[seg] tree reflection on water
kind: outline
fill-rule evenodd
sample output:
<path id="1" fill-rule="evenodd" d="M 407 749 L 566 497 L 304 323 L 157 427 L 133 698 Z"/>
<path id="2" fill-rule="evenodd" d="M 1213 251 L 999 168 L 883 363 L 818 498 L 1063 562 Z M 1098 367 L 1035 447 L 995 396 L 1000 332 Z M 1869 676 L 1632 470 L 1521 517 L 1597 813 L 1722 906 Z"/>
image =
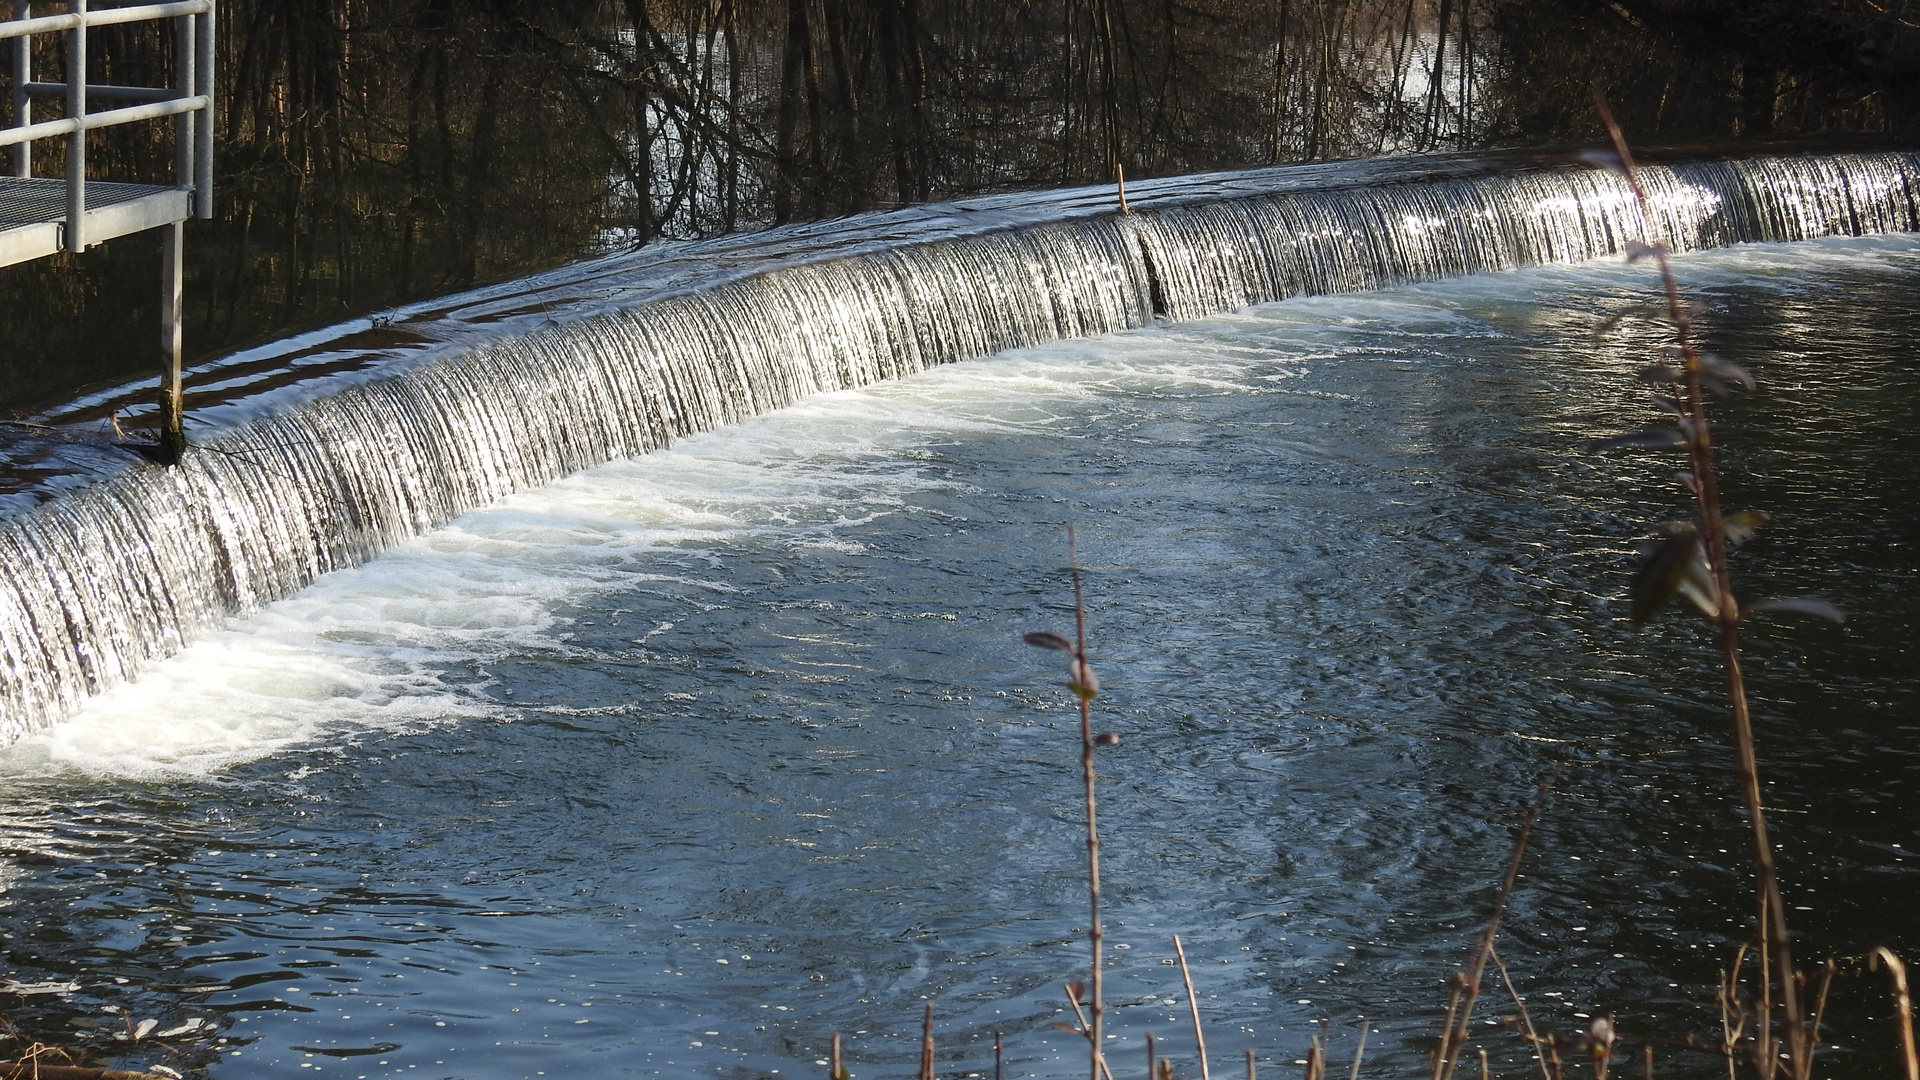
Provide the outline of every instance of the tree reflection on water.
<path id="1" fill-rule="evenodd" d="M 610 247 L 697 236 L 986 190 L 1050 186 L 1289 161 L 1589 140 L 1591 88 L 1602 86 L 1641 141 L 1842 131 L 1899 131 L 1915 116 L 1917 37 L 1897 7 L 1825 0 L 1755 11 L 1719 0 L 1279 0 L 1048 0 L 1020 5 L 968 0 L 494 0 L 480 5 L 431 0 L 222 0 L 217 218 L 189 230 L 188 349 L 202 356 L 475 284 L 506 279 Z M 0 405 L 17 411 L 153 365 L 158 242 L 147 236 L 0 272 Z M 136 84 L 171 70 L 171 40 L 129 28 L 92 35 L 94 78 Z M 120 178 L 155 172 L 171 160 L 166 124 L 101 132 L 90 145 L 96 170 Z M 42 171 L 60 169 L 58 152 L 42 155 Z"/>

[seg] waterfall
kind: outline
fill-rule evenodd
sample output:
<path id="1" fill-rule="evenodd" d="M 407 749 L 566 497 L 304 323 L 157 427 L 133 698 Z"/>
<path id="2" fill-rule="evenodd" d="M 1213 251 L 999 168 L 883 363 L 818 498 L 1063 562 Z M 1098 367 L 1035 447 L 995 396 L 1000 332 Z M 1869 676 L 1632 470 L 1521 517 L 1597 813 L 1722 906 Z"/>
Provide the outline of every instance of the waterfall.
<path id="1" fill-rule="evenodd" d="M 984 201 L 925 215 L 928 226 L 901 236 L 852 223 L 801 228 L 699 287 L 630 288 L 638 297 L 531 331 L 500 336 L 230 424 L 200 440 L 179 467 L 128 469 L 50 496 L 0 523 L 0 746 L 59 717 L 233 614 L 249 611 L 512 492 L 829 391 L 1042 342 L 1140 327 L 1155 318 L 1190 319 L 1295 295 L 1338 292 L 1617 254 L 1643 234 L 1632 195 L 1613 173 L 1550 163 L 1496 170 L 1484 164 L 1433 166 L 1403 160 L 1320 170 L 1270 170 L 1142 184 L 1131 215 L 1118 215 L 1101 192 Z M 1743 242 L 1920 230 L 1920 154 L 1882 153 L 1726 160 L 1644 168 L 1659 237 L 1679 252 Z M 599 277 L 658 282 L 644 252 Z"/>

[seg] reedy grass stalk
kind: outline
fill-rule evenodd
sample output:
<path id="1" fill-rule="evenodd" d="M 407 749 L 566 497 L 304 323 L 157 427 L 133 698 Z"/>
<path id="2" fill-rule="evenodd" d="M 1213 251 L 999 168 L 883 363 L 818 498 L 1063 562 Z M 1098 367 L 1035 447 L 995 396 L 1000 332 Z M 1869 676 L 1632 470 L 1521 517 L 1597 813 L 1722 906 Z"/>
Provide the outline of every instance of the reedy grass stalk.
<path id="1" fill-rule="evenodd" d="M 1490 950 L 1488 956 L 1501 975 L 1502 981 L 1515 1005 L 1527 1039 L 1534 1052 L 1535 1058 L 1540 1066 L 1543 1080 L 1554 1080 L 1541 1039 L 1523 999 L 1518 992 L 1504 963 L 1495 950 Z"/>
<path id="2" fill-rule="evenodd" d="M 1099 694 L 1099 682 L 1087 659 L 1086 622 L 1082 577 L 1078 564 L 1075 529 L 1070 522 L 1067 527 L 1069 565 L 1074 594 L 1075 638 L 1071 641 L 1053 633 L 1037 632 L 1025 635 L 1024 641 L 1035 646 L 1070 654 L 1069 687 L 1077 697 L 1080 715 L 1081 766 L 1086 834 L 1090 963 L 1089 982 L 1083 987 L 1076 983 L 1067 983 L 1067 993 L 1089 1044 L 1090 1080 L 1112 1080 L 1103 1052 L 1105 1003 L 1104 996 L 1104 931 L 1101 910 L 1100 841 L 1098 828 L 1096 746 L 1119 741 L 1111 735 L 1095 736 L 1091 722 L 1091 702 Z M 1081 992 L 1086 992 L 1086 1012 L 1082 1013 Z"/>
<path id="3" fill-rule="evenodd" d="M 1081 724 L 1081 759 L 1085 809 L 1089 915 L 1090 974 L 1087 1034 L 1090 1044 L 1090 1080 L 1101 1080 L 1105 1067 L 1103 1048 L 1105 1003 L 1104 998 L 1104 931 L 1101 912 L 1100 843 L 1097 820 L 1097 776 L 1095 762 L 1095 741 L 1091 723 L 1091 702 L 1099 689 L 1087 660 L 1085 610 L 1074 528 L 1068 524 L 1069 563 L 1074 592 L 1076 632 L 1074 677 L 1070 685 L 1078 699 Z"/>
<path id="4" fill-rule="evenodd" d="M 1178 935 L 1174 935 L 1173 939 L 1188 1003 L 1198 1056 L 1202 1074 L 1202 1080 L 1210 1080 L 1210 1067 L 1194 984 L 1192 980 L 1184 948 Z"/>
<path id="5" fill-rule="evenodd" d="M 1489 921 L 1482 933 L 1467 973 L 1453 979 L 1443 1036 L 1434 1058 L 1431 1080 L 1451 1080 L 1457 1069 L 1459 1056 L 1470 1036 L 1470 1021 L 1484 977 L 1486 965 L 1494 952 L 1494 943 L 1517 881 L 1520 866 L 1534 827 L 1558 774 L 1556 767 L 1541 784 L 1523 820 Z"/>
<path id="6" fill-rule="evenodd" d="M 1699 533 L 1697 542 L 1707 566 L 1711 597 L 1701 605 L 1709 620 L 1717 627 L 1731 717 L 1736 767 L 1747 814 L 1755 875 L 1761 967 L 1759 1012 L 1755 1019 L 1753 1064 L 1760 1080 L 1770 1080 L 1779 1067 L 1773 1014 L 1776 1003 L 1781 1012 L 1780 1031 L 1792 1080 L 1809 1080 L 1812 1062 L 1804 1005 L 1796 979 L 1785 913 L 1765 817 L 1753 732 L 1739 656 L 1741 609 L 1732 591 L 1728 566 L 1728 529 L 1719 494 L 1710 427 L 1705 409 L 1705 364 L 1692 339 L 1690 319 L 1671 267 L 1668 247 L 1655 239 L 1652 202 L 1639 180 L 1628 144 L 1604 97 L 1596 95 L 1597 111 L 1611 139 L 1619 167 L 1638 203 L 1648 239 L 1641 248 L 1630 249 L 1630 256 L 1651 255 L 1660 270 L 1669 320 L 1681 358 L 1681 430 L 1690 465 L 1690 486 L 1695 498 Z"/>
<path id="7" fill-rule="evenodd" d="M 1912 1004 L 1904 963 L 1893 953 L 1884 947 L 1874 949 L 1869 962 L 1872 968 L 1884 963 L 1888 970 L 1896 1013 L 1895 1019 L 1902 1048 L 1905 1080 L 1920 1080 L 1920 1052 L 1916 1051 Z"/>
<path id="8" fill-rule="evenodd" d="M 923 1018 L 919 1080 L 935 1080 L 935 1043 L 933 1033 L 933 1003 L 929 999 L 925 1004 Z"/>

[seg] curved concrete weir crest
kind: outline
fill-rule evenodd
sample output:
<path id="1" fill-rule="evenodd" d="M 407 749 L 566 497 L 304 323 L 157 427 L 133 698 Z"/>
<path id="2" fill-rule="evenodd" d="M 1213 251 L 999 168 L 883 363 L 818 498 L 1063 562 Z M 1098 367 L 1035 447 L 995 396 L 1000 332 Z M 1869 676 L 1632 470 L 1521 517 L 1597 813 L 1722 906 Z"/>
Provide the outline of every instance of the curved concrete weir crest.
<path id="1" fill-rule="evenodd" d="M 192 372 L 196 445 L 177 468 L 144 467 L 67 448 L 44 460 L 31 448 L 9 451 L 14 473 L 52 477 L 14 486 L 0 531 L 0 746 L 56 719 L 208 629 L 510 493 L 826 392 L 1033 344 L 1209 315 L 1267 301 L 1615 255 L 1644 232 L 1629 192 L 1615 176 L 1558 158 L 1414 158 L 1179 178 L 1132 185 L 1125 216 L 1107 188 L 987 197 L 611 257 L 238 354 Z M 1676 162 L 1643 170 L 1660 218 L 1653 230 L 1678 250 L 1920 229 L 1920 153 L 1884 152 Z M 91 396 L 37 419 L 53 425 L 85 423 L 129 404 L 125 393 Z"/>

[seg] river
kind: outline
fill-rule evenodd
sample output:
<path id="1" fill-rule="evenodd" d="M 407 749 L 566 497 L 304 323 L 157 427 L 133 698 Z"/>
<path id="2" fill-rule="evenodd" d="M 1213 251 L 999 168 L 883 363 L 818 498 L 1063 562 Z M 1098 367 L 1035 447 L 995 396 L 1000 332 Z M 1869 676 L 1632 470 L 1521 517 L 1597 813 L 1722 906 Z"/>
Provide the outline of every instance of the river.
<path id="1" fill-rule="evenodd" d="M 1654 294 L 1646 267 L 1596 263 L 1269 304 L 1231 315 L 1016 351 L 805 402 L 516 495 L 242 619 L 2 753 L 0 976 L 78 989 L 3 999 L 22 1039 L 100 1045 L 119 1060 L 217 1076 L 819 1076 L 829 1035 L 842 1031 L 856 1075 L 911 1075 L 923 1001 L 933 1001 L 941 1075 L 993 1075 L 993 1033 L 1004 1032 L 1008 1076 L 1073 1076 L 1085 1070 L 1060 983 L 1085 976 L 1077 722 L 1058 657 L 1022 646 L 1023 632 L 1072 628 L 1064 526 L 1077 527 L 1092 653 L 1106 687 L 1095 721 L 1122 741 L 1101 754 L 1114 1061 L 1143 1070 L 1145 1033 L 1196 1074 L 1171 934 L 1186 942 L 1215 1067 L 1231 1073 L 1250 1047 L 1267 1075 L 1292 1070 L 1324 1017 L 1339 1068 L 1366 1017 L 1371 1075 L 1417 1071 L 1537 783 L 1561 766 L 1520 879 L 1501 951 L 1537 1025 L 1566 1034 L 1609 1012 L 1630 1044 L 1654 1039 L 1665 1076 L 1724 1075 L 1716 1059 L 1672 1044 L 1718 1028 L 1712 987 L 1750 921 L 1742 824 L 1709 635 L 1677 610 L 1646 629 L 1624 620 L 1632 540 L 1685 509 L 1668 456 L 1592 454 L 1585 444 L 1647 418 L 1633 373 L 1664 340 L 1658 326 L 1608 318 Z M 1920 242 L 1897 237 L 1749 246 L 1680 260 L 1708 347 L 1752 369 L 1761 386 L 1720 406 L 1728 501 L 1776 516 L 1735 562 L 1746 595 L 1818 592 L 1848 609 L 1849 623 L 1756 623 L 1748 652 L 1769 799 L 1803 963 L 1886 945 L 1914 955 L 1920 764 L 1912 643 L 1918 510 L 1913 456 Z M 1882 1072 L 1893 1051 L 1879 979 L 1843 978 L 1830 1013 L 1835 1075 Z M 1522 1042 L 1496 1024 L 1487 1044 L 1514 1075 L 1531 1068 Z M 1512 1003 L 1490 991 L 1483 1016 L 1511 1017 Z"/>

